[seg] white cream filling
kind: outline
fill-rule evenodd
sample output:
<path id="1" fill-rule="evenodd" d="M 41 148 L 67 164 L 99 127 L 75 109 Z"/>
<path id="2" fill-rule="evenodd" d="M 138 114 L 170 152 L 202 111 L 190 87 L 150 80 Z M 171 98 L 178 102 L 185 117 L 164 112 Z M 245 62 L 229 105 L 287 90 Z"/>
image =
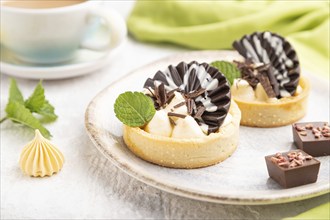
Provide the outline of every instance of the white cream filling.
<path id="1" fill-rule="evenodd" d="M 185 100 L 181 93 L 177 92 L 174 92 L 174 96 L 170 103 L 166 106 L 164 110 L 168 112 L 171 112 L 184 115 L 187 116 L 188 114 L 188 110 L 186 104 L 183 105 L 179 107 L 175 108 L 174 106 L 175 106 L 183 102 L 185 103 Z M 177 117 L 172 117 L 170 118 L 175 121 L 179 118 Z"/>
<path id="2" fill-rule="evenodd" d="M 177 138 L 200 138 L 206 136 L 203 132 L 200 127 L 197 123 L 194 118 L 190 116 L 187 116 L 183 119 L 181 118 L 177 120 L 176 124 L 173 129 L 172 136 L 172 137 Z"/>
<path id="3" fill-rule="evenodd" d="M 156 112 L 152 120 L 145 126 L 144 130 L 149 133 L 153 134 L 167 137 L 182 138 L 199 138 L 207 136 L 207 130 L 208 126 L 206 124 L 205 127 L 206 129 L 198 125 L 194 118 L 188 115 L 188 112 L 186 104 L 174 109 L 174 106 L 180 103 L 185 102 L 185 100 L 181 93 L 175 91 L 175 95 L 169 104 L 163 109 L 156 111 Z M 225 126 L 231 123 L 232 119 L 232 116 L 229 112 L 226 117 L 222 126 Z M 184 118 L 175 117 L 173 116 L 169 117 L 168 112 L 178 113 L 187 116 Z M 175 125 L 171 125 L 170 118 L 175 122 Z M 144 94 L 148 94 L 149 90 L 144 90 Z"/>
<path id="4" fill-rule="evenodd" d="M 268 102 L 269 99 L 275 99 L 273 98 L 269 98 L 266 92 L 263 87 L 260 83 L 258 83 L 255 89 L 255 92 L 254 90 L 256 100 L 262 102 Z"/>
<path id="5" fill-rule="evenodd" d="M 255 101 L 256 98 L 253 89 L 246 80 L 240 79 L 235 79 L 231 90 L 232 95 L 237 98 L 248 101 Z"/>
<path id="6" fill-rule="evenodd" d="M 260 83 L 258 83 L 254 91 L 247 81 L 243 79 L 235 79 L 233 85 L 231 89 L 232 95 L 237 98 L 245 101 L 249 101 L 251 102 L 256 101 L 260 102 L 273 103 L 278 101 L 280 99 L 274 98 L 270 98 L 268 97 L 266 92 L 263 87 Z M 297 89 L 294 95 L 295 96 L 299 95 L 302 91 L 302 89 L 300 85 L 298 85 Z"/>
<path id="7" fill-rule="evenodd" d="M 295 93 L 294 92 L 294 96 L 297 96 L 303 92 L 303 90 L 301 86 L 299 84 L 298 86 Z"/>
<path id="8" fill-rule="evenodd" d="M 169 137 L 171 136 L 172 132 L 172 126 L 165 110 L 159 110 L 158 112 L 157 110 L 151 121 L 145 126 L 144 130 L 149 133 L 162 136 Z"/>

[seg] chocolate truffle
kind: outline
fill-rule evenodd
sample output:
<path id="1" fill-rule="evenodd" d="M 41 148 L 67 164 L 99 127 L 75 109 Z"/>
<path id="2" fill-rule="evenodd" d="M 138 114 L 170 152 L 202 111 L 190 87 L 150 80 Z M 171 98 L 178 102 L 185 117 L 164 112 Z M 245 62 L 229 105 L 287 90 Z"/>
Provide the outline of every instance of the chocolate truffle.
<path id="1" fill-rule="evenodd" d="M 267 166 L 269 176 L 282 186 L 282 187 L 287 188 L 294 187 L 307 184 L 316 182 L 320 166 L 320 162 L 308 154 L 301 150 L 293 150 L 293 151 L 282 153 L 277 153 L 273 155 L 266 156 L 265 159 Z"/>
<path id="2" fill-rule="evenodd" d="M 300 149 L 313 156 L 323 156 L 330 155 L 330 130 L 329 126 L 327 122 L 307 122 L 303 123 L 296 123 L 292 125 L 293 137 L 296 147 Z"/>

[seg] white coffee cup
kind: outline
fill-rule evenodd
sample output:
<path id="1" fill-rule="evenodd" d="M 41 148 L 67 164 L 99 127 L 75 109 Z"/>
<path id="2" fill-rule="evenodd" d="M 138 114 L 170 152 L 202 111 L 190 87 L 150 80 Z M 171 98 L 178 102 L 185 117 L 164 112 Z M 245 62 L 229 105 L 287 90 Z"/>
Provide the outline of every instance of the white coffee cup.
<path id="1" fill-rule="evenodd" d="M 126 36 L 127 32 L 125 21 L 117 12 L 110 9 L 104 9 L 96 6 L 92 0 L 88 0 L 67 6 L 43 8 L 29 8 L 13 7 L 8 3 L 10 0 L 5 1 L 1 0 L 1 28 L 0 32 L 1 36 L 0 40 L 1 45 L 12 51 L 17 57 L 17 58 L 26 62 L 40 64 L 49 64 L 63 62 L 72 59 L 79 48 L 81 47 L 93 50 L 111 50 L 118 46 Z M 86 32 L 89 28 L 91 21 L 96 18 L 101 19 L 109 34 L 109 38 L 104 42 L 94 42 L 86 38 Z"/>

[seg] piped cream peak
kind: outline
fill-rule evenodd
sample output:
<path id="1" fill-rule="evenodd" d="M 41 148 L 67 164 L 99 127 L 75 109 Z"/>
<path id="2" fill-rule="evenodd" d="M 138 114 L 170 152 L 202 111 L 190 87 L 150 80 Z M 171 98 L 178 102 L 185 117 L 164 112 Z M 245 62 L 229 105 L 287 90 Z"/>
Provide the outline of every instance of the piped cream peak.
<path id="1" fill-rule="evenodd" d="M 43 137 L 39 130 L 35 130 L 35 135 L 34 139 L 27 144 L 23 149 L 21 154 L 19 163 L 22 170 L 25 174 L 35 177 L 51 176 L 55 173 L 59 172 L 63 166 L 64 160 L 64 156 L 50 141 Z"/>

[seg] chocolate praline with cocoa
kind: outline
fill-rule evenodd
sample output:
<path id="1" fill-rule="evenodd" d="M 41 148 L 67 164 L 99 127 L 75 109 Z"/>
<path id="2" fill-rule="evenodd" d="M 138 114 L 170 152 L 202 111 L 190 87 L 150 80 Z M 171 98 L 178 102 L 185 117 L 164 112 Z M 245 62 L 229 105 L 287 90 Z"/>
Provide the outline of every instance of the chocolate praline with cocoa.
<path id="1" fill-rule="evenodd" d="M 287 152 L 283 153 L 279 153 L 272 155 L 266 156 L 265 159 L 267 165 L 267 169 L 270 177 L 278 183 L 284 188 L 289 188 L 307 184 L 313 183 L 317 181 L 318 171 L 319 173 L 320 162 L 308 154 L 303 151 L 299 150 L 294 150 Z"/>
<path id="2" fill-rule="evenodd" d="M 302 123 L 296 123 L 292 125 L 292 128 L 294 143 L 296 146 L 298 148 L 313 156 L 323 156 L 330 155 L 330 128 L 328 122 L 306 122 Z"/>

